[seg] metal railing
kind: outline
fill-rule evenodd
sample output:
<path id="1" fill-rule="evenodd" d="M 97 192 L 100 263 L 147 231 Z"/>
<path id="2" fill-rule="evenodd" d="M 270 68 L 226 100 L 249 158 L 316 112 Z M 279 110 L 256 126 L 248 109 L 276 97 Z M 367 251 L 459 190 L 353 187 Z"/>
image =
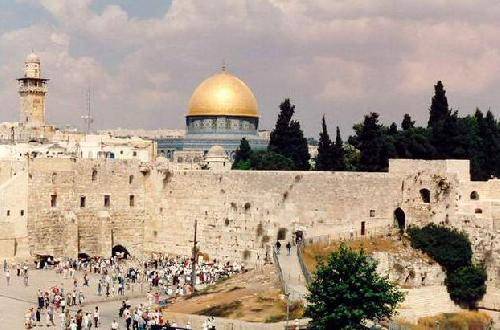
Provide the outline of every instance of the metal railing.
<path id="1" fill-rule="evenodd" d="M 308 268 L 307 267 L 303 259 L 303 248 L 304 244 L 302 243 L 298 243 L 296 247 L 297 247 L 297 255 L 302 272 L 308 286 L 312 281 L 312 275 Z"/>
<path id="2" fill-rule="evenodd" d="M 284 278 L 282 269 L 278 259 L 278 256 L 276 251 L 273 247 L 273 259 L 275 266 L 278 271 L 278 275 L 282 290 L 284 294 L 287 294 L 287 287 Z"/>

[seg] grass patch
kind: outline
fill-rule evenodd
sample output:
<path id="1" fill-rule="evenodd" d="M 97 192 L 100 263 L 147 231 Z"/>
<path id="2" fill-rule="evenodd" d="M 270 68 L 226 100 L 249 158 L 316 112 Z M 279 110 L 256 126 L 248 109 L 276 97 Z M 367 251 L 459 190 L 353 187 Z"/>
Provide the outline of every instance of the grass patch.
<path id="1" fill-rule="evenodd" d="M 462 330 L 475 329 L 484 329 L 491 324 L 492 319 L 488 314 L 481 312 L 464 312 L 460 313 L 448 313 L 442 314 L 432 317 L 427 317 L 419 319 L 418 325 L 426 329 L 435 329 L 432 327 L 436 327 L 436 322 L 439 322 L 440 329 L 458 329 Z"/>
<path id="2" fill-rule="evenodd" d="M 479 330 L 488 329 L 488 327 L 492 321 L 491 317 L 487 314 L 482 312 L 477 312 L 465 311 L 467 312 L 453 313 L 445 313 L 434 316 L 420 318 L 417 325 L 403 320 L 397 322 L 397 324 L 408 330 L 437 330 L 439 325 L 439 329 L 462 330 Z"/>
<path id="3" fill-rule="evenodd" d="M 368 254 L 375 252 L 397 252 L 400 248 L 400 246 L 394 239 L 382 237 L 377 238 L 361 239 L 342 241 L 334 241 L 327 243 L 317 243 L 304 246 L 303 257 L 307 267 L 311 272 L 315 271 L 317 264 L 317 258 L 322 258 L 326 257 L 333 252 L 339 249 L 341 244 L 343 243 L 348 247 L 354 250 L 358 251 L 362 249 Z"/>

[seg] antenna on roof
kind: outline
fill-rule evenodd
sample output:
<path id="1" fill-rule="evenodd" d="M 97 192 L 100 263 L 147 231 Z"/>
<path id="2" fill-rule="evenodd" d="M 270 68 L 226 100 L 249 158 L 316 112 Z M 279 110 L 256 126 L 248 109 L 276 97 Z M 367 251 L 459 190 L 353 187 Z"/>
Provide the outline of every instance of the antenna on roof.
<path id="1" fill-rule="evenodd" d="M 84 121 L 86 124 L 86 134 L 90 134 L 91 125 L 93 122 L 93 118 L 91 115 L 91 91 L 90 87 L 88 87 L 87 92 L 86 106 L 87 108 L 87 115 L 82 115 L 81 117 Z"/>

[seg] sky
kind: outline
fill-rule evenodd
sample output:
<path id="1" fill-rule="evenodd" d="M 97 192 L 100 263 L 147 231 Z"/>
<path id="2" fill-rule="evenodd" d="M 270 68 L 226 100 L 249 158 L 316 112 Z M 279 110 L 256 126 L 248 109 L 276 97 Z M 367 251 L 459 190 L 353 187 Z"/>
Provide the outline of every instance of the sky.
<path id="1" fill-rule="evenodd" d="M 308 136 L 316 137 L 320 128 L 321 116 L 325 115 L 331 131 L 338 124 L 346 136 L 367 112 L 379 112 L 384 123 L 400 122 L 406 112 L 423 125 L 426 121 L 434 84 L 441 79 L 446 89 L 450 106 L 464 114 L 471 113 L 478 107 L 500 114 L 500 2 L 495 0 L 375 0 L 122 0 L 0 0 L 0 121 L 17 121 L 19 105 L 16 78 L 21 77 L 25 57 L 33 50 L 41 56 L 43 75 L 50 79 L 46 113 L 50 123 L 84 127 L 81 116 L 86 110 L 86 89 L 91 86 L 95 129 L 114 128 L 183 128 L 190 96 L 199 83 L 219 70 L 224 61 L 228 69 L 247 83 L 257 97 L 261 113 L 261 128 L 270 129 L 274 126 L 280 102 L 288 96 L 296 106 L 296 116 Z"/>

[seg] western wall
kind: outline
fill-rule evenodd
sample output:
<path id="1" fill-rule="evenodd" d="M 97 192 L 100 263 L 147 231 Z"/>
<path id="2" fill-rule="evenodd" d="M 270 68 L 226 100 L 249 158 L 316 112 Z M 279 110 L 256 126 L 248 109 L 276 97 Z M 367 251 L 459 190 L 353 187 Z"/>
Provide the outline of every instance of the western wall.
<path id="1" fill-rule="evenodd" d="M 76 257 L 78 253 L 109 256 L 114 245 L 124 245 L 132 255 L 158 251 L 190 255 L 193 244 L 194 222 L 198 223 L 197 238 L 199 250 L 213 258 L 245 261 L 250 267 L 258 260 L 270 257 L 270 250 L 279 233 L 281 239 L 291 240 L 293 231 L 302 230 L 307 238 L 322 236 L 345 237 L 391 233 L 412 224 L 441 223 L 467 230 L 478 260 L 484 260 L 488 266 L 488 294 L 485 300 L 486 307 L 499 308 L 500 266 L 498 232 L 500 228 L 500 180 L 470 182 L 468 161 L 460 160 L 427 161 L 411 160 L 391 160 L 388 173 L 335 172 L 173 171 L 164 162 L 144 163 L 130 160 L 50 159 L 27 159 L 0 162 L 0 222 L 0 255 L 8 258 L 44 255 Z"/>

